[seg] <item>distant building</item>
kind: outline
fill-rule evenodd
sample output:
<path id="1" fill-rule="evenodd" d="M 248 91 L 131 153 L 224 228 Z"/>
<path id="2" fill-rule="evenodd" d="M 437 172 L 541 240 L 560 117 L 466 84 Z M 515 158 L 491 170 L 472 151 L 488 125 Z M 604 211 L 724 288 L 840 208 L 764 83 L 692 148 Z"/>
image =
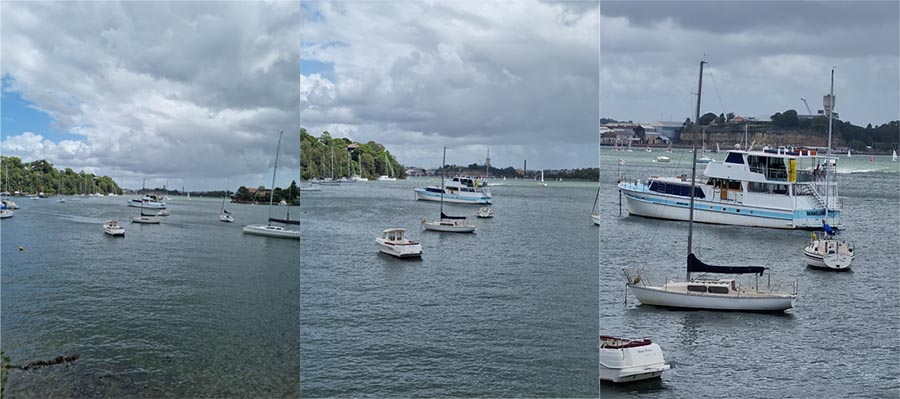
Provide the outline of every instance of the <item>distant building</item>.
<path id="1" fill-rule="evenodd" d="M 671 141 L 676 142 L 680 141 L 680 137 L 683 127 L 683 122 L 671 121 L 657 121 L 652 124 L 654 127 L 656 132 L 662 141 L 666 142 Z"/>

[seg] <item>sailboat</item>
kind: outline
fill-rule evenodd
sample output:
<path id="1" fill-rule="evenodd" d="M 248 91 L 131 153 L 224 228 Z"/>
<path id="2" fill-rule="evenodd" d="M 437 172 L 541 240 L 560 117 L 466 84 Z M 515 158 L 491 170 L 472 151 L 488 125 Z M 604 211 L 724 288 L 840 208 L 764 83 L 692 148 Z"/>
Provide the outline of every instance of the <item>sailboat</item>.
<path id="1" fill-rule="evenodd" d="M 385 162 L 388 166 L 389 170 L 389 174 L 387 175 L 382 175 L 378 177 L 379 182 L 380 181 L 394 181 L 398 180 L 394 176 L 394 172 L 391 163 L 390 164 L 386 151 L 384 154 L 384 158 Z"/>
<path id="2" fill-rule="evenodd" d="M 626 151 L 627 152 L 633 152 L 632 148 L 631 147 L 632 143 L 631 140 L 628 140 L 628 145 Z"/>
<path id="3" fill-rule="evenodd" d="M 281 139 L 282 141 L 283 131 L 279 135 L 278 144 L 276 150 L 275 164 L 273 172 L 272 187 L 272 191 L 269 195 L 268 219 L 269 223 L 262 225 L 247 225 L 242 228 L 243 232 L 247 234 L 258 235 L 279 238 L 300 239 L 300 230 L 288 230 L 281 226 L 272 225 L 273 219 L 271 213 L 273 202 L 275 182 Z M 299 224 L 298 220 L 297 223 L 290 224 Z"/>
<path id="4" fill-rule="evenodd" d="M 847 158 L 851 158 L 851 151 L 848 147 L 847 154 Z"/>
<path id="5" fill-rule="evenodd" d="M 59 197 L 57 201 L 59 203 L 65 203 L 66 201 L 67 200 L 63 197 L 62 188 L 62 177 L 61 177 L 59 182 L 57 195 Z"/>
<path id="6" fill-rule="evenodd" d="M 540 185 L 544 187 L 547 187 L 547 184 L 544 179 L 544 171 L 542 168 L 541 172 L 541 176 L 540 178 L 539 185 Z"/>
<path id="7" fill-rule="evenodd" d="M 673 151 L 672 146 L 672 142 L 670 141 L 666 150 L 667 153 L 672 153 Z"/>
<path id="8" fill-rule="evenodd" d="M 685 282 L 669 281 L 660 286 L 649 285 L 639 272 L 622 269 L 628 280 L 627 285 L 633 294 L 642 304 L 678 308 L 738 311 L 752 311 L 775 312 L 787 310 L 793 307 L 797 297 L 795 284 L 793 293 L 778 292 L 769 287 L 761 290 L 758 283 L 752 288 L 744 288 L 734 279 L 722 279 L 692 278 L 690 273 L 695 272 L 726 274 L 764 274 L 767 268 L 754 266 L 719 266 L 709 265 L 698 259 L 692 251 L 693 223 L 697 156 L 694 150 L 691 179 L 688 240 L 687 238 L 687 273 Z"/>
<path id="9" fill-rule="evenodd" d="M 142 224 L 160 224 L 160 217 L 154 214 L 145 214 L 144 212 L 143 201 L 140 206 L 140 215 L 138 216 L 132 217 L 132 222 Z M 145 179 L 142 184 L 142 193 L 145 188 Z"/>
<path id="10" fill-rule="evenodd" d="M 706 150 L 705 141 L 705 136 L 706 128 L 705 126 L 702 132 L 702 139 L 701 156 L 696 162 L 700 164 L 707 164 L 715 160 L 705 155 Z"/>
<path id="11" fill-rule="evenodd" d="M 477 227 L 476 225 L 467 223 L 465 216 L 450 216 L 445 214 L 443 210 L 444 182 L 444 167 L 446 164 L 446 147 L 444 147 L 443 152 L 441 178 L 440 213 L 440 219 L 436 221 L 432 221 L 422 220 L 423 227 L 427 230 L 443 232 L 468 233 L 473 233 Z"/>
<path id="12" fill-rule="evenodd" d="M 845 240 L 840 240 L 835 237 L 835 231 L 827 224 L 827 218 L 834 213 L 829 211 L 830 194 L 834 188 L 833 176 L 836 171 L 836 165 L 832 167 L 826 166 L 825 171 L 825 209 L 823 223 L 823 234 L 820 239 L 814 232 L 812 238 L 804 249 L 804 253 L 808 266 L 832 270 L 848 270 L 855 257 L 854 246 Z M 828 114 L 829 120 L 827 161 L 831 159 L 832 121 L 832 114 L 835 103 L 834 90 L 834 69 L 832 69 L 830 94 L 825 97 L 824 109 Z M 827 166 L 831 162 L 826 162 Z"/>
<path id="13" fill-rule="evenodd" d="M 898 158 L 896 150 L 893 150 L 892 155 L 892 161 L 895 162 L 899 159 Z"/>
<path id="14" fill-rule="evenodd" d="M 225 194 L 223 197 L 222 207 L 220 212 L 219 219 L 220 221 L 229 223 L 233 223 L 234 219 L 230 212 L 225 209 L 225 203 L 228 196 L 228 190 L 226 187 Z"/>
<path id="15" fill-rule="evenodd" d="M 594 225 L 600 225 L 600 212 L 599 205 L 600 187 L 598 183 L 597 195 L 596 194 L 594 203 L 592 208 L 591 217 L 592 221 Z"/>

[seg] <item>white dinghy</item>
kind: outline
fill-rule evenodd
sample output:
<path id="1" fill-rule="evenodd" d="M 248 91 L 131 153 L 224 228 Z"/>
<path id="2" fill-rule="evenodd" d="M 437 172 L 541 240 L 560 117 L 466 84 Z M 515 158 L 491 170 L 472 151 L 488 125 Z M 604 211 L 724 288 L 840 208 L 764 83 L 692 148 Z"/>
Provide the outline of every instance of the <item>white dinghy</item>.
<path id="1" fill-rule="evenodd" d="M 393 228 L 384 230 L 381 237 L 376 237 L 376 242 L 380 252 L 389 255 L 400 258 L 421 258 L 422 254 L 422 248 L 419 242 L 409 240 L 405 236 L 405 229 L 399 228 Z"/>
<path id="2" fill-rule="evenodd" d="M 601 336 L 599 357 L 600 369 L 600 380 L 616 383 L 629 382 L 660 378 L 663 372 L 671 368 L 670 364 L 666 363 L 661 348 L 648 338 L 636 340 L 607 336 Z"/>

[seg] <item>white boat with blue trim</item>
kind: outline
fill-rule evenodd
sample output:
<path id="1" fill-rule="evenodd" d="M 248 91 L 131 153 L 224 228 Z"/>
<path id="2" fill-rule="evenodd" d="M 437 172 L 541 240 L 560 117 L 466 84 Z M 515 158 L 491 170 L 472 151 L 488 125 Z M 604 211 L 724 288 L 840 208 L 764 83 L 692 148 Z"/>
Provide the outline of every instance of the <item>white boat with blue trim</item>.
<path id="1" fill-rule="evenodd" d="M 161 198 L 156 195 L 152 194 L 145 194 L 142 198 L 138 199 L 137 198 L 129 200 L 128 205 L 134 207 L 154 209 L 166 209 L 167 207 L 165 203 Z"/>
<path id="2" fill-rule="evenodd" d="M 470 204 L 489 205 L 493 203 L 492 196 L 487 181 L 479 177 L 463 176 L 455 176 L 443 185 L 443 188 L 438 186 L 432 186 L 415 188 L 415 195 L 417 200 L 437 201 L 441 201 L 449 203 Z"/>
<path id="3" fill-rule="evenodd" d="M 821 220 L 826 218 L 833 221 L 833 226 L 840 227 L 841 204 L 834 181 L 825 178 L 826 172 L 835 170 L 834 159 L 818 155 L 815 150 L 792 150 L 783 149 L 756 151 L 731 150 L 724 162 L 710 162 L 704 172 L 707 180 L 695 182 L 695 221 L 703 223 L 787 229 L 821 229 Z M 654 218 L 687 221 L 691 181 L 686 176 L 666 177 L 651 176 L 647 181 L 620 182 L 618 186 L 624 196 L 630 214 Z"/>

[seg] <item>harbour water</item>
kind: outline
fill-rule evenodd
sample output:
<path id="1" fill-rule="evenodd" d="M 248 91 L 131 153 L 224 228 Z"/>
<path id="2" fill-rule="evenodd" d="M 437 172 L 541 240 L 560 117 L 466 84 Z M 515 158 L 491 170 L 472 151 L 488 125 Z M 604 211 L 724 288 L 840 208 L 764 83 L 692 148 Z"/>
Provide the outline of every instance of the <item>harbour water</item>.
<path id="1" fill-rule="evenodd" d="M 421 229 L 421 219 L 439 217 L 439 202 L 414 201 L 413 187 L 441 183 L 439 179 L 390 182 L 366 182 L 303 193 L 303 265 L 300 278 L 300 301 L 301 395 L 308 397 L 503 397 L 526 396 L 563 397 L 598 397 L 597 344 L 598 230 L 589 220 L 597 183 L 550 183 L 548 188 L 531 181 L 495 181 L 509 185 L 493 187 L 495 218 L 474 219 L 478 206 L 445 205 L 448 214 L 469 215 L 478 226 L 475 234 L 437 233 Z M 374 240 L 384 228 L 406 227 L 409 238 L 422 242 L 424 254 L 421 261 L 398 260 L 378 253 Z"/>
<path id="2" fill-rule="evenodd" d="M 242 235 L 241 223 L 265 223 L 267 206 L 228 205 L 237 220 L 233 225 L 218 221 L 221 199 L 177 198 L 169 202 L 170 217 L 162 217 L 162 225 L 138 225 L 129 223 L 141 210 L 124 205 L 129 196 L 115 197 L 91 197 L 57 203 L 55 198 L 32 200 L 22 197 L 13 198 L 21 207 L 12 218 L 2 220 L 2 284 L 3 350 L 15 365 L 79 354 L 81 358 L 73 363 L 26 371 L 11 369 L 6 392 L 12 397 L 298 397 L 300 364 L 298 311 L 299 299 L 300 249 L 298 241 Z M 118 219 L 126 228 L 126 238 L 105 236 L 102 225 L 107 219 Z"/>
<path id="3" fill-rule="evenodd" d="M 685 278 L 687 223 L 628 216 L 623 202 L 622 217 L 618 217 L 618 193 L 614 186 L 618 177 L 643 180 L 652 175 L 671 176 L 690 173 L 691 152 L 675 151 L 669 164 L 652 162 L 662 152 L 614 152 L 603 148 L 601 155 L 601 224 L 600 309 L 602 334 L 632 337 L 651 336 L 676 368 L 664 374 L 662 380 L 626 386 L 601 386 L 601 397 L 654 398 L 699 397 L 735 398 L 758 397 L 832 397 L 883 398 L 900 396 L 900 274 L 897 235 L 900 218 L 900 164 L 886 157 L 838 159 L 840 193 L 844 200 L 843 222 L 846 228 L 839 235 L 855 244 L 857 255 L 850 272 L 839 273 L 807 269 L 802 252 L 811 232 L 695 224 L 694 249 L 700 259 L 713 264 L 767 266 L 780 289 L 790 289 L 791 282 L 799 282 L 799 297 L 795 308 L 782 315 L 670 310 L 640 305 L 626 289 L 622 267 L 639 268 L 657 285 L 667 278 Z M 709 154 L 718 159 L 726 154 Z"/>

